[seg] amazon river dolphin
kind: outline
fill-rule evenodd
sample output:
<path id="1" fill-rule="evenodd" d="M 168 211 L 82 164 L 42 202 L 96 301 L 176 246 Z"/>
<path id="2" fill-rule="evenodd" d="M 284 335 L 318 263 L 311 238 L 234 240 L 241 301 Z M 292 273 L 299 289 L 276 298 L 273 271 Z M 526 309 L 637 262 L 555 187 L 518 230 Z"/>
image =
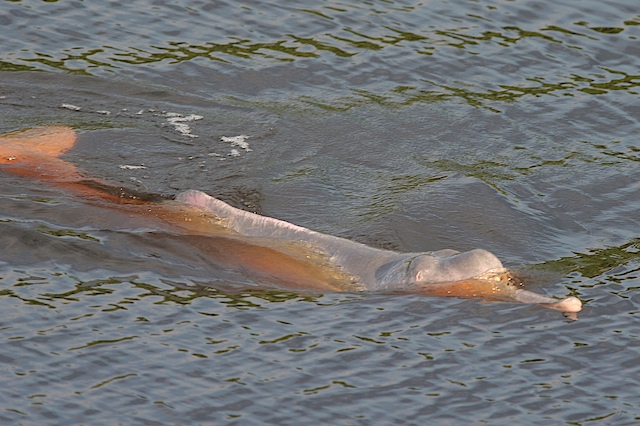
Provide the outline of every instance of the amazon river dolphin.
<path id="1" fill-rule="evenodd" d="M 192 236 L 192 242 L 218 262 L 258 277 L 262 281 L 281 287 L 303 290 L 338 291 L 379 291 L 476 298 L 492 301 L 512 301 L 539 305 L 564 312 L 572 318 L 583 306 L 575 296 L 559 300 L 526 291 L 495 255 L 485 250 L 477 249 L 462 253 L 449 249 L 424 253 L 404 253 L 374 248 L 349 240 L 316 232 L 287 222 L 237 209 L 200 191 L 189 190 L 172 197 L 150 194 L 140 194 L 93 179 L 89 179 L 72 164 L 58 157 L 74 145 L 78 135 L 70 128 L 65 126 L 49 126 L 0 135 L 0 163 L 5 171 L 46 181 L 82 197 L 88 202 L 148 217 L 157 227 Z"/>

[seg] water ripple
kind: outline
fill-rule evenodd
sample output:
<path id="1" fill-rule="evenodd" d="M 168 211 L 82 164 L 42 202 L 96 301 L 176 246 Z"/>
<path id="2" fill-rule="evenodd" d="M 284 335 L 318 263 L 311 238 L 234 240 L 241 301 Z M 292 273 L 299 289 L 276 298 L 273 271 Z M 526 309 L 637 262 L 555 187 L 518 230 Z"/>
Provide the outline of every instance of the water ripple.
<path id="1" fill-rule="evenodd" d="M 475 106 L 501 111 L 500 104 L 513 102 L 525 97 L 599 95 L 621 90 L 632 94 L 637 93 L 640 76 L 630 58 L 637 52 L 634 41 L 640 34 L 640 17 L 623 7 L 608 25 L 590 23 L 579 16 L 558 19 L 552 24 L 542 17 L 554 16 L 556 6 L 546 5 L 544 14 L 529 12 L 518 19 L 518 26 L 512 25 L 514 13 L 508 5 L 495 5 L 461 16 L 454 10 L 441 10 L 432 5 L 386 7 L 378 11 L 370 7 L 329 1 L 307 8 L 269 5 L 259 8 L 237 2 L 210 7 L 200 4 L 184 9 L 160 2 L 147 11 L 138 1 L 106 9 L 77 2 L 49 4 L 50 13 L 44 18 L 26 2 L 13 2 L 2 16 L 12 37 L 1 58 L 1 71 L 36 70 L 56 70 L 72 73 L 102 75 L 144 71 L 149 66 L 161 69 L 183 63 L 191 63 L 233 74 L 238 68 L 268 69 L 280 63 L 291 63 L 302 68 L 330 65 L 330 75 L 350 73 L 360 84 L 346 88 L 349 93 L 341 99 L 330 99 L 318 94 L 311 95 L 308 102 L 342 109 L 373 102 L 389 106 L 457 99 Z M 110 25 L 118 21 L 120 36 L 105 45 L 104 34 L 114 30 L 97 21 L 105 12 L 111 15 Z M 473 69 L 494 69 L 485 81 L 465 77 Z M 442 66 L 453 67 L 457 61 L 463 67 L 450 77 L 437 72 Z M 398 74 L 385 76 L 392 81 L 380 82 L 376 75 L 392 67 Z M 183 14 L 174 31 L 168 31 L 163 23 L 175 21 L 177 14 Z M 72 20 L 83 26 L 71 32 L 67 28 Z M 90 10 L 89 15 L 77 22 L 76 14 Z M 435 14 L 442 17 L 436 21 L 428 18 Z M 558 55 L 563 57 L 564 63 L 559 68 Z M 501 83 L 508 74 L 509 83 Z M 430 25 L 416 25 L 424 20 Z M 333 76 L 330 84 L 337 84 Z"/>

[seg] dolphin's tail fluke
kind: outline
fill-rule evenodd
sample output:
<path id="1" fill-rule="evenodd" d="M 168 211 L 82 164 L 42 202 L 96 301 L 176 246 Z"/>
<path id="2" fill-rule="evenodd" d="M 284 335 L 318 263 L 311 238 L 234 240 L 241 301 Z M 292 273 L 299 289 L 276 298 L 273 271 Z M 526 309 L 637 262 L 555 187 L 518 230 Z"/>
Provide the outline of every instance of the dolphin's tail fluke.
<path id="1" fill-rule="evenodd" d="M 59 156 L 73 146 L 77 138 L 76 133 L 70 127 L 62 126 L 49 126 L 33 128 L 16 132 L 0 135 L 0 163 L 6 171 L 28 177 L 59 183 L 78 181 L 81 177 L 74 165 L 59 158 Z"/>
<path id="2" fill-rule="evenodd" d="M 113 185 L 91 178 L 87 178 L 71 163 L 59 157 L 73 147 L 77 139 L 77 134 L 72 128 L 65 126 L 44 126 L 0 135 L 0 168 L 4 171 L 53 184 L 73 193 L 94 199 L 99 199 L 122 204 L 140 204 L 159 201 L 172 197 L 159 194 L 148 194 Z"/>

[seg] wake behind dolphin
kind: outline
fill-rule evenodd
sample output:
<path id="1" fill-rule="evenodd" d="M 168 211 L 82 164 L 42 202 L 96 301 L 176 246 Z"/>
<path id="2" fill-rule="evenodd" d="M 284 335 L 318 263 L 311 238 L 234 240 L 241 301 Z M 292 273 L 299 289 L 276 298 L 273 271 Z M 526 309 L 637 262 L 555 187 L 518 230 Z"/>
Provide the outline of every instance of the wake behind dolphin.
<path id="1" fill-rule="evenodd" d="M 349 240 L 316 232 L 284 221 L 247 212 L 233 207 L 200 191 L 192 190 L 181 193 L 173 201 L 162 197 L 134 195 L 105 183 L 84 177 L 73 164 L 60 159 L 59 155 L 74 145 L 77 135 L 70 127 L 54 126 L 0 135 L 0 163 L 6 171 L 28 177 L 46 181 L 81 196 L 89 202 L 110 201 L 113 207 L 158 219 L 188 235 L 218 235 L 226 233 L 232 236 L 224 241 L 225 252 L 217 255 L 233 265 L 253 271 L 263 277 L 276 278 L 275 284 L 298 289 L 322 289 L 334 291 L 390 291 L 444 296 L 471 297 L 494 301 L 513 301 L 535 304 L 573 314 L 581 310 L 581 302 L 574 297 L 558 300 L 527 291 L 512 283 L 510 274 L 495 255 L 485 250 L 477 249 L 462 253 L 449 249 L 425 253 L 402 253 L 374 248 Z"/>

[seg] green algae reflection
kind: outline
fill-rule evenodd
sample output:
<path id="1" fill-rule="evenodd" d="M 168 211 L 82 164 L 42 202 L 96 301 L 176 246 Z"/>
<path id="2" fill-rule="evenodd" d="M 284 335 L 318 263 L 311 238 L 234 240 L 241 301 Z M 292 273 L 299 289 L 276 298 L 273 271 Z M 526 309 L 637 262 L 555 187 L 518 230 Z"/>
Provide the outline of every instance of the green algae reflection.
<path id="1" fill-rule="evenodd" d="M 74 230 L 66 229 L 53 229 L 43 225 L 40 225 L 37 230 L 42 233 L 48 235 L 58 237 L 67 237 L 76 238 L 88 241 L 99 242 L 101 240 L 84 232 L 79 232 Z"/>
<path id="2" fill-rule="evenodd" d="M 636 238 L 627 243 L 621 245 L 590 250 L 586 253 L 577 253 L 573 256 L 568 256 L 556 260 L 552 260 L 536 265 L 536 268 L 557 272 L 566 275 L 576 272 L 587 278 L 594 278 L 604 274 L 613 269 L 619 266 L 634 262 L 640 262 L 640 238 Z"/>
<path id="3" fill-rule="evenodd" d="M 126 276 L 111 276 L 85 281 L 69 273 L 39 271 L 38 275 L 23 271 L 16 270 L 2 274 L 4 289 L 0 293 L 0 297 L 5 296 L 20 299 L 26 304 L 56 308 L 62 304 L 92 300 L 92 308 L 105 312 L 128 309 L 134 303 L 150 297 L 153 304 L 169 304 L 190 305 L 194 300 L 205 297 L 217 300 L 222 306 L 241 310 L 263 308 L 265 304 L 293 301 L 319 303 L 323 294 L 304 294 L 272 288 L 243 288 L 239 285 L 220 284 L 219 288 L 199 283 L 176 281 L 155 278 L 153 283 L 141 279 L 138 275 Z M 127 290 L 120 293 L 121 288 Z"/>

